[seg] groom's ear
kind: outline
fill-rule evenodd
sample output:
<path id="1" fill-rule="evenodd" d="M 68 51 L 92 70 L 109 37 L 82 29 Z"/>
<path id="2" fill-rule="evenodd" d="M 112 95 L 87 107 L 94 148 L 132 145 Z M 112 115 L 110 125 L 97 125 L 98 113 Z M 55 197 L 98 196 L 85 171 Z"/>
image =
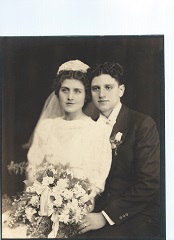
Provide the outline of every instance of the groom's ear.
<path id="1" fill-rule="evenodd" d="M 122 97 L 124 93 L 125 89 L 125 85 L 123 84 L 121 85 L 119 85 L 119 97 Z"/>

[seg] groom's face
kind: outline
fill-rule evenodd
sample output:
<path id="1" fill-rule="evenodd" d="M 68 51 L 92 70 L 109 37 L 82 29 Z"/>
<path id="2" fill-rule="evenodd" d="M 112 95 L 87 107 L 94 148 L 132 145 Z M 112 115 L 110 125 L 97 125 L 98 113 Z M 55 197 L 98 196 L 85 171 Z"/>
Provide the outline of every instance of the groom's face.
<path id="1" fill-rule="evenodd" d="M 119 83 L 113 78 L 108 74 L 103 74 L 94 78 L 93 79 L 91 85 L 92 98 L 95 105 L 104 116 L 108 117 L 117 104 L 120 102 L 120 98 L 123 96 L 124 92 L 124 85 L 119 85 Z"/>

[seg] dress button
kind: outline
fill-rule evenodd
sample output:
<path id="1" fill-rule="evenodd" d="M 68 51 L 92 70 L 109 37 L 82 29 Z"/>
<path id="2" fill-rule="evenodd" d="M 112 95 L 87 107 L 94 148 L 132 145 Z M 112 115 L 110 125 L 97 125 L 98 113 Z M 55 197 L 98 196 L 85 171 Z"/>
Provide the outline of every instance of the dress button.
<path id="1" fill-rule="evenodd" d="M 128 216 L 128 213 L 126 213 L 125 216 Z"/>
<path id="2" fill-rule="evenodd" d="M 122 216 L 120 216 L 119 218 L 121 221 L 122 217 Z"/>
<path id="3" fill-rule="evenodd" d="M 125 215 L 121 215 L 124 217 L 125 217 Z"/>

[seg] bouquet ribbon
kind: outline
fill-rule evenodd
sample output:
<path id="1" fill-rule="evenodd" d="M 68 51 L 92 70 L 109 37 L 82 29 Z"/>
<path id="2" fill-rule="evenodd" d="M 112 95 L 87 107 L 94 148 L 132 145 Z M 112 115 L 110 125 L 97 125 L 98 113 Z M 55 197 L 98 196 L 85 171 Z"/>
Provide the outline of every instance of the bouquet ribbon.
<path id="1" fill-rule="evenodd" d="M 55 211 L 52 215 L 51 219 L 53 222 L 52 226 L 52 230 L 48 236 L 48 238 L 56 238 L 58 230 L 59 230 L 59 224 L 58 213 L 56 212 Z"/>
<path id="2" fill-rule="evenodd" d="M 50 214 L 49 208 L 49 206 L 48 208 L 50 201 L 50 197 L 51 191 L 48 187 L 46 188 L 45 188 L 41 194 L 40 203 L 40 215 L 43 216 L 50 216 L 52 212 L 52 210 Z"/>
<path id="3" fill-rule="evenodd" d="M 42 185 L 41 183 L 37 182 L 37 184 L 35 184 L 36 189 L 35 190 L 37 194 L 41 195 L 40 200 L 40 215 L 43 216 L 49 216 L 53 213 L 53 209 L 49 209 L 50 197 L 51 193 L 51 189 L 47 186 Z"/>
<path id="4" fill-rule="evenodd" d="M 37 185 L 36 189 L 35 189 L 37 193 L 41 195 L 40 202 L 40 215 L 43 216 L 50 216 L 52 213 L 51 219 L 53 223 L 52 226 L 52 230 L 48 236 L 48 238 L 56 238 L 59 227 L 59 223 L 58 214 L 57 212 L 53 212 L 53 208 L 49 209 L 50 198 L 51 194 L 51 190 L 48 186 L 44 186 L 40 183 L 38 181 Z"/>

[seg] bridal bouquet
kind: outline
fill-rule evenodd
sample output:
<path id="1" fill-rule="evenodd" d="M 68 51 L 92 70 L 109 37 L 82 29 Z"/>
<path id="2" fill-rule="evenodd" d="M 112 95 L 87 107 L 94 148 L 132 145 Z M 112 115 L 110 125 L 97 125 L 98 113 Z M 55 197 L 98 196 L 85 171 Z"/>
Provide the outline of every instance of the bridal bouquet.
<path id="1" fill-rule="evenodd" d="M 9 227 L 13 228 L 22 224 L 27 224 L 27 230 L 26 235 L 30 237 L 39 238 L 54 238 L 58 237 L 67 238 L 77 233 L 78 222 L 88 213 L 91 205 L 90 195 L 92 191 L 91 185 L 89 181 L 83 177 L 77 177 L 68 165 L 64 166 L 60 164 L 56 166 L 45 161 L 38 169 L 36 180 L 31 184 L 25 181 L 27 185 L 26 191 L 22 192 L 19 196 L 15 198 L 12 204 L 13 206 L 13 211 L 11 215 L 11 220 L 9 224 Z"/>

